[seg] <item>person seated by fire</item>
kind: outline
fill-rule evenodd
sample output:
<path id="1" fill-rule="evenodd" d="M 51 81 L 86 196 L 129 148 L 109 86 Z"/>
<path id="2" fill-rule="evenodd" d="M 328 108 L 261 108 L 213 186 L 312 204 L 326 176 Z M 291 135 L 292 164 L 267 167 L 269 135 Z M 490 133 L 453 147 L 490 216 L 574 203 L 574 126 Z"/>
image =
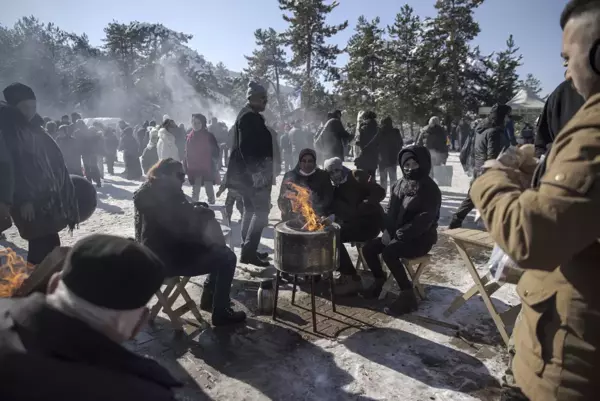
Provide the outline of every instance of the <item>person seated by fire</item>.
<path id="1" fill-rule="evenodd" d="M 212 312 L 212 321 L 215 326 L 227 325 L 243 322 L 246 317 L 245 312 L 235 312 L 230 305 L 230 289 L 232 284 L 237 261 L 236 255 L 227 247 L 219 224 L 214 217 L 214 213 L 205 203 L 189 203 L 182 189 L 185 178 L 182 162 L 169 158 L 160 160 L 148 173 L 148 179 L 134 194 L 135 218 L 135 232 L 136 240 L 149 248 L 165 263 L 168 276 L 196 276 L 208 274 L 208 280 L 205 282 L 200 304 L 201 309 Z"/>
<path id="2" fill-rule="evenodd" d="M 3 299 L 0 303 L 0 375 L 6 379 L 0 387 L 0 399 L 18 401 L 45 400 L 175 400 L 174 389 L 182 385 L 167 370 L 156 362 L 126 349 L 120 345 L 134 338 L 145 324 L 149 313 L 146 305 L 161 286 L 165 277 L 164 265 L 150 250 L 129 239 L 106 235 L 93 235 L 79 241 L 68 253 L 61 269 L 51 275 L 45 293 L 37 292 L 23 297 Z M 19 285 L 26 287 L 28 278 Z M 31 279 L 39 271 L 34 270 Z"/>
<path id="3" fill-rule="evenodd" d="M 382 236 L 368 241 L 363 247 L 363 256 L 375 279 L 375 283 L 361 294 L 367 298 L 378 298 L 386 280 L 379 257 L 380 254 L 401 290 L 400 296 L 386 309 L 386 313 L 400 315 L 412 312 L 417 309 L 417 302 L 412 283 L 401 260 L 425 256 L 437 241 L 437 230 L 441 204 L 441 190 L 429 175 L 432 165 L 430 152 L 423 146 L 416 145 L 405 148 L 397 156 L 404 177 L 393 186 L 384 221 L 384 231 Z"/>
<path id="4" fill-rule="evenodd" d="M 41 126 L 43 121 L 37 113 L 36 96 L 31 88 L 21 83 L 15 83 L 5 88 L 3 92 L 6 102 L 0 103 L 0 131 L 8 150 L 10 169 L 10 173 L 0 177 L 0 193 L 8 193 L 8 200 L 0 205 L 0 217 L 9 211 L 13 221 L 21 237 L 29 242 L 28 262 L 38 265 L 55 247 L 60 246 L 59 232 L 67 227 L 72 231 L 79 222 L 79 214 L 76 193 L 62 154 L 56 143 Z"/>
<path id="5" fill-rule="evenodd" d="M 317 166 L 316 153 L 313 149 L 302 149 L 299 154 L 299 158 L 296 167 L 284 175 L 281 186 L 278 201 L 278 205 L 281 212 L 282 221 L 303 219 L 303 214 L 301 209 L 304 207 L 312 207 L 317 216 L 322 217 L 326 216 L 330 209 L 333 198 L 333 187 L 328 173 Z M 301 204 L 301 195 L 306 192 L 306 204 Z"/>
<path id="6" fill-rule="evenodd" d="M 385 190 L 371 179 L 367 172 L 360 170 L 352 171 L 344 166 L 341 159 L 336 157 L 325 161 L 324 168 L 329 174 L 334 187 L 333 199 L 331 210 L 335 217 L 335 222 L 340 225 L 340 264 L 339 271 L 341 275 L 335 292 L 339 295 L 350 295 L 362 290 L 361 280 L 343 243 L 366 242 L 378 236 L 383 225 L 383 211 L 379 203 L 385 198 Z"/>

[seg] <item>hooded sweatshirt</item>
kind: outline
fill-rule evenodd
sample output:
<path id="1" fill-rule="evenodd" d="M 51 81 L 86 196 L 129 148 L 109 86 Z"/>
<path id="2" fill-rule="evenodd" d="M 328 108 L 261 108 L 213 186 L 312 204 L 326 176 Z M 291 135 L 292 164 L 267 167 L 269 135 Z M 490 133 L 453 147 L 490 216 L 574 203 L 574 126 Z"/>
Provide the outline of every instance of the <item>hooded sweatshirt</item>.
<path id="1" fill-rule="evenodd" d="M 159 160 L 171 158 L 177 161 L 181 161 L 178 147 L 176 141 L 176 137 L 165 128 L 159 128 L 159 139 L 157 145 L 157 151 Z"/>
<path id="2" fill-rule="evenodd" d="M 437 241 L 437 230 L 441 204 L 441 191 L 437 185 L 430 176 L 432 165 L 430 152 L 423 146 L 415 145 L 403 149 L 398 156 L 398 164 L 410 154 L 419 164 L 418 177 L 407 178 L 403 169 L 403 178 L 393 185 L 390 200 L 386 213 L 385 229 L 391 239 L 410 243 L 426 254 Z"/>

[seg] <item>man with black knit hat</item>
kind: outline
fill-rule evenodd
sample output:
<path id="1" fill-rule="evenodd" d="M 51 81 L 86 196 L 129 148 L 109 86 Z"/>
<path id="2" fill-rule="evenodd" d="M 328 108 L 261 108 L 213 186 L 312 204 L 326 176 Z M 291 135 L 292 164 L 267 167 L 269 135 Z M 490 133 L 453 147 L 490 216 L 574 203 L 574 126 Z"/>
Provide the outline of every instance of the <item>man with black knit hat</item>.
<path id="1" fill-rule="evenodd" d="M 50 281 L 47 295 L 35 294 L 22 299 L 5 300 L 0 306 L 0 375 L 4 378 L 0 391 L 0 400 L 23 400 L 174 400 L 172 389 L 180 384 L 158 363 L 130 352 L 119 344 L 134 337 L 146 321 L 148 314 L 147 303 L 164 281 L 164 266 L 152 252 L 132 240 L 106 235 L 94 235 L 79 241 L 68 254 L 62 272 L 55 274 Z"/>
<path id="2" fill-rule="evenodd" d="M 39 264 L 47 254 L 60 244 L 59 232 L 67 227 L 72 230 L 79 221 L 77 201 L 73 185 L 60 150 L 55 142 L 41 126 L 41 119 L 36 112 L 36 98 L 32 89 L 22 83 L 15 83 L 5 88 L 3 93 L 7 103 L 0 103 L 0 131 L 11 159 L 9 173 L 0 177 L 0 194 L 4 194 L 0 200 L 0 213 L 10 207 L 10 214 L 22 238 L 29 241 L 28 261 L 33 264 Z"/>
<path id="3" fill-rule="evenodd" d="M 237 191 L 242 195 L 244 206 L 244 212 L 242 218 L 242 239 L 241 262 L 263 267 L 269 266 L 269 262 L 263 258 L 267 255 L 257 253 L 263 228 L 268 224 L 268 217 L 270 206 L 271 187 L 273 178 L 273 151 L 272 136 L 261 113 L 265 110 L 268 100 L 266 89 L 261 84 L 250 81 L 247 93 L 248 103 L 239 113 L 234 126 L 234 136 L 230 160 L 226 174 L 226 186 Z"/>
<path id="4" fill-rule="evenodd" d="M 486 161 L 491 160 L 495 160 L 500 154 L 504 150 L 510 146 L 509 140 L 506 134 L 505 127 L 509 119 L 512 108 L 507 105 L 500 105 L 496 104 L 492 108 L 489 116 L 478 125 L 475 129 L 475 140 L 473 148 L 474 166 L 474 181 L 483 171 L 483 167 Z M 456 212 L 453 216 L 448 229 L 460 228 L 467 215 L 473 210 L 474 206 L 468 193 Z"/>

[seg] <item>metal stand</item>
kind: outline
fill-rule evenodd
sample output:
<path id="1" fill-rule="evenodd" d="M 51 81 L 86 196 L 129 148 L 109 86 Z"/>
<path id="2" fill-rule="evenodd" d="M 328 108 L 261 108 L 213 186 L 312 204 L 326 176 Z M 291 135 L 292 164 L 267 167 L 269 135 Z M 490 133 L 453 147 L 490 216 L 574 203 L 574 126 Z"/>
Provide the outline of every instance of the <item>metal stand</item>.
<path id="1" fill-rule="evenodd" d="M 311 298 L 311 309 L 313 332 L 317 332 L 316 310 L 315 291 L 316 275 L 310 275 L 311 290 L 310 294 Z M 277 307 L 281 272 L 277 270 L 275 282 L 274 301 L 274 306 L 272 316 L 273 321 L 277 320 Z M 336 314 L 335 295 L 335 281 L 332 273 L 330 279 L 330 287 L 331 295 L 332 311 Z M 295 306 L 295 298 L 297 287 L 298 275 L 294 275 L 292 293 L 291 304 Z"/>

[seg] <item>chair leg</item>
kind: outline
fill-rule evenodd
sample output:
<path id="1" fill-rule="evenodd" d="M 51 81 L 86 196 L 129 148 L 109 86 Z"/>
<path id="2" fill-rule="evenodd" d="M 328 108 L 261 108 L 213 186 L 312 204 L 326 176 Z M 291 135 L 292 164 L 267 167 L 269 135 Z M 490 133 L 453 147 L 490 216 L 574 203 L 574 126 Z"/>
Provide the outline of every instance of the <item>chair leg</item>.
<path id="1" fill-rule="evenodd" d="M 281 274 L 279 270 L 277 270 L 275 281 L 274 302 L 272 315 L 272 319 L 275 321 L 277 318 L 277 310 L 278 296 L 280 280 L 280 276 Z"/>
<path id="2" fill-rule="evenodd" d="M 297 288 L 297 284 L 298 276 L 296 275 L 294 275 L 293 281 L 293 285 L 291 301 L 291 305 L 295 305 L 295 297 Z"/>
<path id="3" fill-rule="evenodd" d="M 168 299 L 159 291 L 156 294 L 160 304 L 162 304 L 164 312 L 166 313 L 174 327 L 176 331 L 183 331 L 183 326 L 181 320 L 173 311 L 171 307 L 168 303 Z"/>
<path id="4" fill-rule="evenodd" d="M 174 289 L 176 285 L 176 281 L 172 280 L 168 281 L 164 291 L 158 290 L 156 294 L 158 298 L 158 293 L 159 293 L 168 299 L 171 293 Z M 161 309 L 163 309 L 163 304 L 160 303 L 162 302 L 157 302 L 151 309 L 149 316 L 149 320 L 151 321 L 155 320 L 156 316 L 157 316 Z"/>
<path id="5" fill-rule="evenodd" d="M 316 333 L 317 331 L 316 318 L 316 314 L 315 293 L 315 283 L 314 276 L 311 276 L 311 310 L 312 314 L 313 332 Z"/>
<path id="6" fill-rule="evenodd" d="M 335 281 L 333 275 L 333 273 L 330 277 L 330 288 L 331 296 L 332 310 L 335 314 L 336 312 L 335 293 Z"/>

